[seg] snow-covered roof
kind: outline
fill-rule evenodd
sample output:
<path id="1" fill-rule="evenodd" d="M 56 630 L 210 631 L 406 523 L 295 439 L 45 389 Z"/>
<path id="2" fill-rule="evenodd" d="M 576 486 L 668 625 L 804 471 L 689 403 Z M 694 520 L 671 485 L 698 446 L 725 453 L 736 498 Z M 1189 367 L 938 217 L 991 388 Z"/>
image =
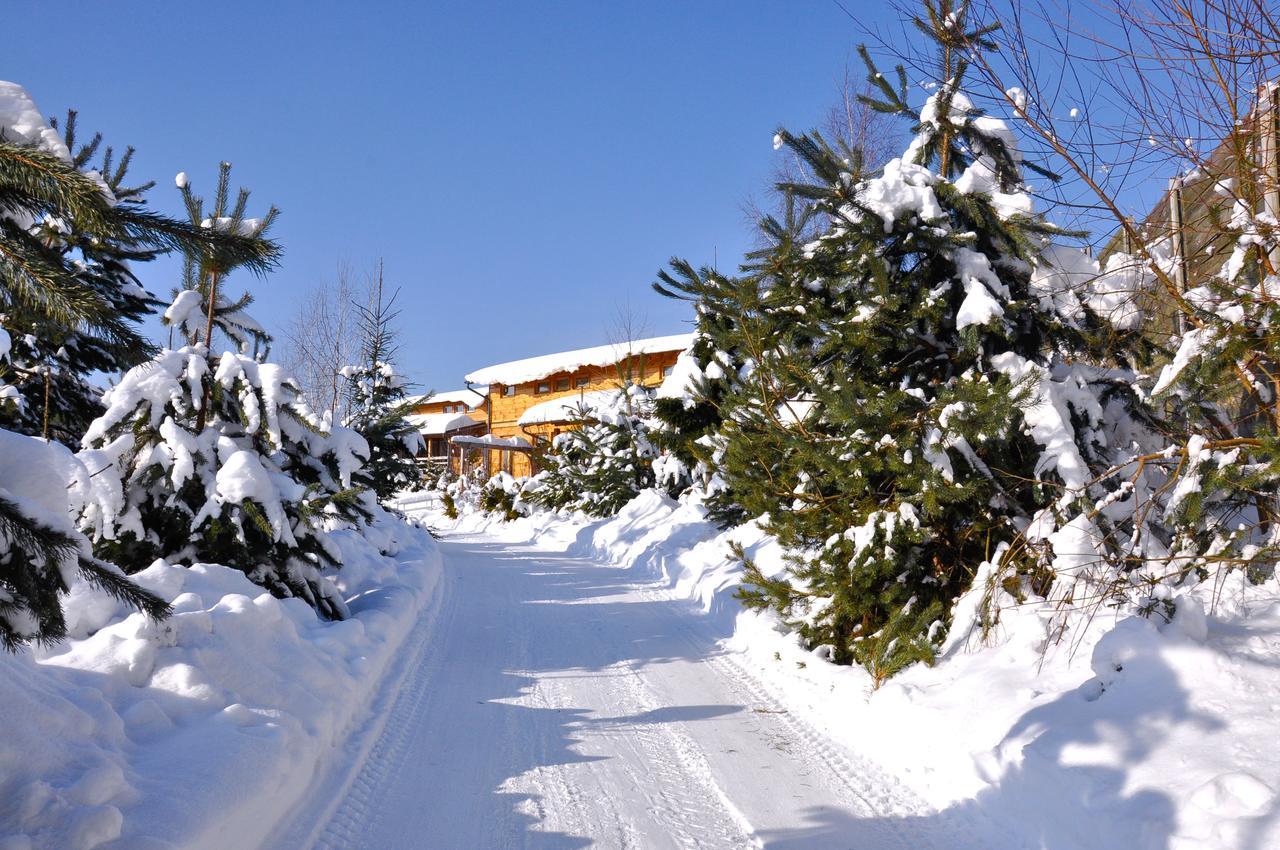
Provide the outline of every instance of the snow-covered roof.
<path id="1" fill-rule="evenodd" d="M 618 398 L 618 390 L 599 390 L 559 397 L 533 405 L 522 413 L 517 422 L 519 426 L 544 423 L 565 422 L 573 418 L 581 406 L 589 410 L 608 405 Z"/>
<path id="2" fill-rule="evenodd" d="M 441 413 L 437 414 L 410 414 L 406 418 L 422 435 L 439 435 L 446 434 L 452 431 L 476 425 L 481 423 L 471 417 L 464 414 Z"/>
<path id="3" fill-rule="evenodd" d="M 463 403 L 473 409 L 482 405 L 485 400 L 481 397 L 488 394 L 488 386 L 475 386 L 474 391 L 467 389 L 463 389 L 435 392 L 414 398 L 410 401 L 414 405 L 441 403 Z"/>
<path id="4" fill-rule="evenodd" d="M 687 333 L 638 340 L 534 357 L 483 368 L 466 376 L 468 382 L 475 383 L 513 385 L 540 379 L 556 373 L 572 371 L 585 366 L 610 366 L 631 356 L 671 351 L 682 351 L 691 344 L 694 335 Z"/>
<path id="5" fill-rule="evenodd" d="M 490 434 L 479 436 L 458 435 L 449 439 L 454 444 L 501 448 L 528 448 L 532 445 L 527 439 L 517 436 L 506 438 L 497 437 Z"/>

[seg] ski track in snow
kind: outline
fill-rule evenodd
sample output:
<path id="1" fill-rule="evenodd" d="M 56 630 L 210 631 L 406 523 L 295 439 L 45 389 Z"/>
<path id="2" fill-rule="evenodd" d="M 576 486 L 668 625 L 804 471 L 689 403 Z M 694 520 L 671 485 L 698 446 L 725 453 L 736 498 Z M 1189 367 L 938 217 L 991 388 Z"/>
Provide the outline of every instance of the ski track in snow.
<path id="1" fill-rule="evenodd" d="M 926 805 L 885 771 L 838 746 L 788 711 L 721 646 L 713 630 L 688 603 L 631 571 L 476 535 L 456 535 L 442 543 L 445 566 L 435 605 L 406 646 L 401 675 L 390 677 L 365 727 L 355 732 L 330 775 L 316 779 L 308 801 L 277 833 L 273 849 L 367 850 L 497 848 L 828 848 L 874 850 L 980 847 L 941 831 Z"/>

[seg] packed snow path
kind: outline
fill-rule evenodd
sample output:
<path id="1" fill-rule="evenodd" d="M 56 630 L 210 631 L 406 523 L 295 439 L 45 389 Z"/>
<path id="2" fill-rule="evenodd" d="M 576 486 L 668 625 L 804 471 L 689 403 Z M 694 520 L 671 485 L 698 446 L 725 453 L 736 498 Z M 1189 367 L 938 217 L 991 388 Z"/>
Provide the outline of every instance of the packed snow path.
<path id="1" fill-rule="evenodd" d="M 873 766 L 852 758 L 777 705 L 717 644 L 717 636 L 693 608 L 630 571 L 472 535 L 456 535 L 443 542 L 445 565 L 434 611 L 408 646 L 403 678 L 390 684 L 365 746 L 344 777 L 318 781 L 312 801 L 275 845 L 281 848 L 581 848 L 954 848 L 965 844 L 943 831 L 909 792 Z"/>

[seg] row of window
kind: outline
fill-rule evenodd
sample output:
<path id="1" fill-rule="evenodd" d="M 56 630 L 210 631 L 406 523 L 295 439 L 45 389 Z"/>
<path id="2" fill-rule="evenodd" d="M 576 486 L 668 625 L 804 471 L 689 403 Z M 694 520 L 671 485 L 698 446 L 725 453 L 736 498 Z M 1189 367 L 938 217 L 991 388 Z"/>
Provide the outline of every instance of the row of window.
<path id="1" fill-rule="evenodd" d="M 557 379 L 554 383 L 554 387 L 557 392 L 569 390 L 571 387 L 580 389 L 588 386 L 589 382 L 588 376 L 581 376 L 574 380 L 567 378 Z M 549 382 L 539 382 L 535 389 L 535 394 L 542 394 L 551 392 L 553 385 Z"/>
<path id="2" fill-rule="evenodd" d="M 557 379 L 554 383 L 554 391 L 559 392 L 566 391 L 572 388 L 581 389 L 586 388 L 589 384 L 589 376 L 581 376 L 575 379 L 565 378 Z M 549 381 L 538 382 L 535 388 L 535 394 L 543 394 L 551 392 L 553 388 L 553 383 Z M 516 387 L 512 385 L 505 385 L 502 389 L 502 395 L 509 397 L 516 395 Z M 662 373 L 664 378 L 670 376 L 673 370 L 673 366 L 666 366 Z"/>

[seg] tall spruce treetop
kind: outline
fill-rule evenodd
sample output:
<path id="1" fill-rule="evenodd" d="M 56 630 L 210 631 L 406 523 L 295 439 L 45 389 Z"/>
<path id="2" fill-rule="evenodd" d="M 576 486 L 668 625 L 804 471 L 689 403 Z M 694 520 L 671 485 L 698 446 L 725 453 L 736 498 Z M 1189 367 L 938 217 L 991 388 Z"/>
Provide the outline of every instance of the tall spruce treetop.
<path id="1" fill-rule="evenodd" d="M 730 318 L 732 343 L 711 356 L 737 371 L 717 434 L 719 473 L 746 515 L 758 517 L 794 556 L 783 575 L 766 575 L 749 562 L 744 602 L 777 608 L 813 646 L 827 646 L 835 661 L 864 663 L 877 681 L 916 660 L 930 661 L 947 632 L 951 603 L 970 583 L 979 566 L 1039 523 L 1050 533 L 1111 451 L 1101 394 L 1129 390 L 1102 370 L 1057 372 L 1064 356 L 1086 354 L 1091 332 L 1099 323 L 1089 295 L 1050 261 L 1048 237 L 1056 231 L 1035 215 L 1012 131 L 1000 120 L 982 113 L 964 92 L 967 50 L 984 47 L 988 31 L 967 28 L 965 6 L 927 0 L 916 22 L 938 53 L 938 81 L 920 109 L 910 108 L 905 72 L 898 68 L 895 88 L 862 52 L 880 97 L 870 101 L 875 109 L 911 118 L 915 135 L 904 154 L 868 176 L 855 152 L 836 151 L 817 134 L 798 136 L 780 130 L 776 139 L 808 162 L 815 184 L 781 186 L 827 221 L 819 236 L 800 243 L 800 229 L 778 228 L 773 247 L 749 259 L 738 280 L 680 272 L 665 280 L 702 298 L 711 286 Z M 1039 561 L 1036 546 L 1024 546 L 1028 575 Z"/>
<path id="2" fill-rule="evenodd" d="M 368 304 L 360 307 L 361 363 L 344 370 L 350 384 L 350 413 L 345 424 L 361 435 L 369 445 L 368 473 L 376 496 L 382 501 L 421 480 L 415 458 L 423 447 L 422 435 L 407 418 L 411 408 L 404 379 L 394 367 L 398 348 L 394 323 L 399 314 L 394 305 L 398 291 L 389 298 L 384 297 L 383 269 L 380 262 Z"/>
<path id="3" fill-rule="evenodd" d="M 152 184 L 126 185 L 132 148 L 116 159 L 111 148 L 102 149 L 100 135 L 78 146 L 75 113 L 69 113 L 62 137 L 44 120 L 21 86 L 0 82 L 0 276 L 3 286 L 0 322 L 14 342 L 7 376 L 24 401 L 2 419 L 12 429 L 75 444 L 100 408 L 88 377 L 97 372 L 113 373 L 143 361 L 153 349 L 138 333 L 137 323 L 155 304 L 133 275 L 130 265 L 173 250 L 193 251 L 212 246 L 241 262 L 260 266 L 270 260 L 259 253 L 263 245 L 242 236 L 205 229 L 148 211 L 143 195 Z"/>
<path id="4" fill-rule="evenodd" d="M 162 350 L 149 362 L 131 370 L 105 395 L 106 412 L 89 428 L 80 457 L 93 472 L 81 525 L 93 534 L 96 550 L 131 572 L 146 567 L 156 557 L 183 564 L 207 561 L 231 565 L 277 596 L 302 598 L 325 617 L 342 618 L 347 611 L 343 600 L 321 569 L 339 566 L 339 552 L 325 531 L 329 526 L 367 519 L 367 444 L 351 430 L 327 425 L 312 414 L 296 385 L 281 367 L 244 353 L 250 344 L 264 349 L 270 339 L 243 309 L 249 299 L 229 300 L 220 293 L 227 275 L 240 265 L 239 258 L 208 249 L 187 258 L 187 288 L 177 294 L 164 317 L 189 343 L 175 350 Z M 263 235 L 276 215 L 274 208 L 262 219 L 245 219 L 249 193 L 242 189 L 234 206 L 227 207 L 229 166 L 223 163 L 213 213 L 207 216 L 184 175 L 177 180 L 192 220 L 207 229 L 237 233 L 265 243 L 261 255 L 274 258 L 279 249 Z M 227 336 L 237 350 L 214 353 L 215 330 Z"/>

